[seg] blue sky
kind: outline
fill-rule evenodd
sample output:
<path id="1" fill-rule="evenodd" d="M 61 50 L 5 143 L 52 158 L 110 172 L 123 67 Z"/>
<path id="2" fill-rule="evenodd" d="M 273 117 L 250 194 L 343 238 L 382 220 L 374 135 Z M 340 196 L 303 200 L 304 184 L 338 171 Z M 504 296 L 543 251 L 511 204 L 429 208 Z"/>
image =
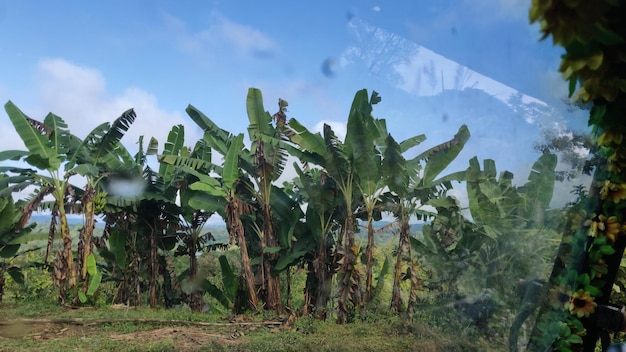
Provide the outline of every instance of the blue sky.
<path id="1" fill-rule="evenodd" d="M 495 158 L 496 164 L 525 176 L 535 155 L 531 149 L 542 128 L 585 128 L 585 113 L 566 114 L 562 101 L 568 89 L 556 70 L 561 52 L 548 41 L 540 42 L 538 27 L 528 24 L 527 13 L 531 1 L 511 0 L 282 1 L 169 1 L 165 0 L 55 1 L 0 0 L 0 102 L 11 100 L 33 118 L 42 119 L 49 110 L 63 117 L 76 135 L 82 136 L 103 121 L 110 121 L 132 106 L 139 117 L 124 140 L 132 147 L 139 135 L 154 136 L 163 144 L 171 125 L 184 123 L 189 146 L 202 134 L 185 115 L 186 104 L 194 104 L 223 128 L 235 133 L 246 132 L 245 97 L 249 86 L 262 89 L 267 110 L 274 111 L 279 97 L 290 101 L 289 117 L 294 117 L 312 129 L 320 129 L 322 120 L 331 124 L 341 133 L 353 95 L 359 89 L 377 90 L 383 99 L 373 114 L 388 119 L 389 130 L 398 140 L 425 132 L 430 147 L 450 139 L 462 123 L 468 123 L 473 135 L 456 168 L 465 168 L 470 157 Z M 23 149 L 4 112 L 0 122 L 0 149 Z M 520 103 L 514 107 L 511 98 L 516 93 Z"/>

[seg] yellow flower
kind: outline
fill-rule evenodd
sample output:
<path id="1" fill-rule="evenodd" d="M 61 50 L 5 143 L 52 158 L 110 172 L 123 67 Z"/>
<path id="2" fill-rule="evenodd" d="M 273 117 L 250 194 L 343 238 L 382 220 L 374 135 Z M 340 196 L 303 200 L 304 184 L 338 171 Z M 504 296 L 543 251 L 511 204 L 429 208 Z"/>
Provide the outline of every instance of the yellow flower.
<path id="1" fill-rule="evenodd" d="M 608 131 L 599 136 L 598 139 L 598 144 L 604 146 L 608 146 L 612 143 L 616 143 L 614 144 L 619 145 L 622 143 L 623 139 L 623 134 L 618 132 Z"/>
<path id="2" fill-rule="evenodd" d="M 608 168 L 611 173 L 615 173 L 616 174 L 621 172 L 626 166 L 626 156 L 625 156 L 623 151 L 619 150 L 614 152 L 609 156 L 607 160 L 608 162 Z"/>
<path id="3" fill-rule="evenodd" d="M 600 215 L 592 220 L 589 224 L 589 236 L 593 237 L 606 236 L 610 240 L 614 242 L 616 239 L 618 234 L 623 230 L 623 226 L 618 222 L 617 217 L 613 216 L 608 218 L 604 215 Z"/>
<path id="4" fill-rule="evenodd" d="M 600 195 L 601 199 L 606 200 L 612 200 L 615 204 L 622 200 L 626 199 L 626 184 L 620 184 L 614 183 L 608 180 L 607 180 L 600 184 Z"/>
<path id="5" fill-rule="evenodd" d="M 607 219 L 603 214 L 599 217 L 602 218 L 606 219 L 605 222 L 605 228 L 606 226 L 605 234 L 609 240 L 613 241 L 614 242 L 615 241 L 617 236 L 623 229 L 622 225 L 618 222 L 617 217 L 613 216 L 612 216 Z"/>
<path id="6" fill-rule="evenodd" d="M 590 296 L 589 292 L 587 292 L 581 289 L 574 293 L 570 301 L 569 306 L 569 310 L 571 314 L 575 315 L 579 318 L 585 317 L 589 317 L 590 314 L 594 313 L 598 303 L 594 302 L 595 298 Z"/>

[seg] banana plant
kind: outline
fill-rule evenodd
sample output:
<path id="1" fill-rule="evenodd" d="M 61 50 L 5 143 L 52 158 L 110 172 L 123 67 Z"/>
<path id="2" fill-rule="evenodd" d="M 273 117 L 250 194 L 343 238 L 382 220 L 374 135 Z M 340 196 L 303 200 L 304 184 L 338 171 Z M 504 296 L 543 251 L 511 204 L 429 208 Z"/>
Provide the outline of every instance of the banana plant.
<path id="1" fill-rule="evenodd" d="M 287 149 L 291 154 L 297 157 L 303 162 L 319 165 L 332 180 L 343 199 L 342 214 L 334 214 L 343 218 L 342 231 L 338 234 L 335 261 L 340 266 L 337 270 L 339 274 L 339 289 L 337 322 L 342 323 L 347 322 L 354 311 L 360 308 L 362 302 L 361 281 L 361 266 L 358 262 L 359 249 L 355 242 L 355 205 L 360 196 L 356 166 L 356 161 L 365 162 L 364 168 L 372 164 L 367 157 L 375 157 L 374 139 L 377 135 L 375 131 L 367 131 L 376 127 L 370 113 L 372 102 L 377 103 L 379 99 L 377 94 L 373 94 L 370 102 L 366 89 L 356 93 L 350 112 L 348 127 L 345 142 L 339 140 L 330 126 L 325 124 L 323 130 L 323 136 L 318 133 L 312 133 L 295 119 L 289 119 L 289 127 L 291 131 L 288 135 L 290 140 L 296 147 Z M 371 188 L 377 173 L 375 165 L 373 174 L 363 176 L 363 184 L 366 189 Z M 372 197 L 376 192 L 372 190 Z M 374 158 L 373 163 L 378 163 Z"/>
<path id="2" fill-rule="evenodd" d="M 192 195 L 189 200 L 189 205 L 197 209 L 214 210 L 222 215 L 227 225 L 228 231 L 231 237 L 231 243 L 238 243 L 242 259 L 244 280 L 245 280 L 248 292 L 250 307 L 254 310 L 258 309 L 258 299 L 254 273 L 248 251 L 248 245 L 241 217 L 252 213 L 252 208 L 244 199 L 240 198 L 241 186 L 248 182 L 240 174 L 238 164 L 239 156 L 243 149 L 243 134 L 239 134 L 232 141 L 225 159 L 220 180 L 208 175 L 192 172 L 199 180 L 188 186 L 193 190 L 203 192 Z"/>
<path id="3" fill-rule="evenodd" d="M 153 170 L 147 165 L 144 170 L 144 178 L 146 186 L 143 196 L 139 198 L 137 205 L 137 215 L 136 224 L 138 233 L 147 239 L 147 248 L 143 248 L 147 253 L 147 262 L 149 266 L 149 303 L 151 308 L 156 307 L 158 298 L 157 293 L 157 280 L 162 270 L 159 249 L 169 251 L 175 248 L 181 224 L 187 222 L 195 223 L 192 227 L 192 237 L 197 237 L 205 218 L 197 212 L 195 221 L 193 212 L 185 214 L 181 205 L 177 204 L 180 189 L 184 187 L 187 174 L 182 167 L 161 162 L 157 171 Z M 171 129 L 161 155 L 157 156 L 158 159 L 172 156 L 189 157 L 190 152 L 188 148 L 184 146 L 184 126 L 176 125 Z M 193 285 L 191 289 L 194 310 L 200 310 L 202 305 L 197 291 L 200 285 Z M 157 148 L 150 148 L 147 155 L 154 154 Z M 195 252 L 189 262 L 194 266 Z M 187 221 L 183 220 L 187 215 Z"/>
<path id="4" fill-rule="evenodd" d="M 345 323 L 355 310 L 359 309 L 361 305 L 361 268 L 357 264 L 359 249 L 356 245 L 354 231 L 355 220 L 353 201 L 359 196 L 355 188 L 356 176 L 344 143 L 339 140 L 330 126 L 325 124 L 323 130 L 323 137 L 318 133 L 314 134 L 310 132 L 295 119 L 289 119 L 289 126 L 294 131 L 289 138 L 298 148 L 290 152 L 305 162 L 313 162 L 325 169 L 328 176 L 332 178 L 343 199 L 342 214 L 336 214 L 344 219 L 342 229 L 338 236 L 335 260 L 339 266 L 337 270 L 339 274 L 338 289 L 339 289 L 337 323 Z M 347 131 L 352 135 L 356 132 Z"/>
<path id="5" fill-rule="evenodd" d="M 59 302 L 64 303 L 67 286 L 72 287 L 76 286 L 76 278 L 66 213 L 68 195 L 75 198 L 80 197 L 85 211 L 86 225 L 82 231 L 79 246 L 79 268 L 81 280 L 86 280 L 86 263 L 91 247 L 91 240 L 94 224 L 93 201 L 95 197 L 94 181 L 99 175 L 98 166 L 104 165 L 104 160 L 111 160 L 111 151 L 136 117 L 132 109 L 127 111 L 113 123 L 112 127 L 107 123 L 101 125 L 92 131 L 84 141 L 72 135 L 63 119 L 51 113 L 42 122 L 29 118 L 10 101 L 4 106 L 16 131 L 25 144 L 27 151 L 4 151 L 0 157 L 1 160 L 23 160 L 30 165 L 49 174 L 49 176 L 32 174 L 31 183 L 39 187 L 38 193 L 34 199 L 41 199 L 48 193 L 54 197 L 53 214 L 58 216 L 61 227 L 62 246 L 57 253 L 55 261 L 54 280 L 59 289 Z M 86 192 L 70 185 L 69 180 L 75 174 L 86 176 L 88 180 Z M 52 248 L 54 236 L 54 220 L 52 221 L 45 262 Z M 60 170 L 63 164 L 64 173 Z"/>
<path id="6" fill-rule="evenodd" d="M 78 265 L 79 279 L 82 284 L 82 295 L 78 297 L 84 304 L 86 295 L 97 287 L 96 283 L 100 282 L 101 276 L 95 265 L 88 265 L 88 261 L 92 252 L 93 231 L 95 227 L 95 215 L 102 212 L 105 201 L 106 193 L 99 183 L 102 179 L 123 171 L 123 162 L 115 151 L 123 147 L 119 142 L 137 117 L 133 109 L 129 109 L 111 123 L 106 122 L 93 129 L 82 142 L 76 152 L 77 157 L 69 161 L 67 167 L 80 175 L 85 177 L 87 182 L 81 198 L 82 208 L 81 212 L 84 218 L 84 225 L 80 231 L 78 247 Z"/>
<path id="7" fill-rule="evenodd" d="M 320 319 L 325 319 L 327 315 L 327 305 L 330 299 L 334 271 L 332 259 L 332 249 L 335 244 L 334 230 L 338 227 L 337 209 L 343 201 L 339 196 L 334 180 L 323 169 L 312 168 L 305 164 L 304 170 L 300 168 L 298 164 L 294 162 L 294 168 L 299 175 L 294 180 L 294 190 L 298 197 L 300 202 L 307 204 L 305 217 L 306 221 L 306 231 L 302 233 L 294 246 L 293 252 L 302 254 L 308 269 L 305 292 L 304 314 L 312 313 Z"/>
<path id="8" fill-rule="evenodd" d="M 406 272 L 411 274 L 406 276 L 412 281 L 409 293 L 408 310 L 412 310 L 417 298 L 416 294 L 419 284 L 416 274 L 416 270 L 411 251 L 409 218 L 414 215 L 423 220 L 434 215 L 427 207 L 429 201 L 442 195 L 452 187 L 451 181 L 462 181 L 465 176 L 465 172 L 455 172 L 436 179 L 444 169 L 446 169 L 461 151 L 471 135 L 466 125 L 462 125 L 451 140 L 431 148 L 408 160 L 404 158 L 403 153 L 425 140 L 422 136 L 417 136 L 398 143 L 389 134 L 386 140 L 386 145 L 383 163 L 383 171 L 385 182 L 391 192 L 386 197 L 389 201 L 389 209 L 394 215 L 399 223 L 399 240 L 394 275 L 394 281 L 392 290 L 391 309 L 395 311 L 400 311 L 402 306 L 402 298 L 400 285 L 403 280 L 402 272 L 404 252 L 408 257 L 409 268 Z"/>
<path id="9" fill-rule="evenodd" d="M 528 181 L 522 186 L 512 185 L 513 174 L 505 170 L 497 179 L 495 162 L 488 159 L 484 161 L 482 171 L 477 158 L 471 159 L 467 174 L 467 186 L 470 212 L 478 233 L 482 234 L 482 239 L 473 261 L 483 286 L 498 293 L 501 299 L 517 309 L 518 314 L 510 330 L 509 340 L 512 352 L 517 350 L 517 339 L 524 320 L 534 313 L 537 302 L 529 302 L 520 307 L 517 297 L 510 294 L 511 282 L 521 282 L 528 279 L 531 273 L 534 279 L 538 273 L 547 272 L 549 264 L 541 260 L 553 254 L 541 255 L 541 251 L 549 248 L 537 247 L 537 243 L 548 243 L 546 234 L 555 233 L 546 220 L 549 216 L 548 208 L 552 197 L 556 175 L 557 155 L 546 152 L 542 154 L 534 164 L 528 177 Z M 572 239 L 565 248 L 575 248 L 576 241 Z M 536 240 L 541 236 L 546 236 L 544 241 Z M 565 257 L 563 252 L 558 254 L 557 258 Z M 533 248 L 528 247 L 527 243 L 533 243 Z M 533 263 L 533 268 L 529 267 L 528 263 Z M 570 228 L 571 224 L 562 227 Z"/>
<path id="10" fill-rule="evenodd" d="M 210 146 L 202 139 L 196 142 L 193 150 L 183 147 L 182 132 L 184 131 L 182 126 L 176 126 L 172 131 L 164 148 L 163 153 L 158 156 L 160 162 L 159 173 L 166 179 L 176 180 L 180 202 L 180 209 L 179 222 L 177 228 L 177 237 L 180 242 L 175 255 L 185 254 L 189 259 L 189 267 L 183 276 L 183 287 L 190 291 L 188 296 L 190 309 L 199 312 L 203 309 L 202 293 L 207 287 L 204 280 L 198 271 L 197 253 L 208 248 L 212 235 L 202 230 L 208 219 L 217 211 L 208 209 L 197 209 L 190 206 L 189 201 L 197 191 L 189 188 L 188 185 L 196 183 L 199 179 L 194 174 L 207 175 L 218 166 L 211 164 L 212 155 Z"/>
<path id="11" fill-rule="evenodd" d="M 0 174 L 0 302 L 2 302 L 5 282 L 5 274 L 7 274 L 17 283 L 24 284 L 24 276 L 19 266 L 11 264 L 11 260 L 17 256 L 21 245 L 20 238 L 25 235 L 31 232 L 35 225 L 34 223 L 27 225 L 21 220 L 24 214 L 24 204 L 20 205 L 15 203 L 11 194 L 16 188 L 10 184 L 16 182 L 19 184 L 23 177 L 11 176 L 4 174 Z"/>
<path id="12" fill-rule="evenodd" d="M 172 156 L 188 156 L 189 150 L 183 146 L 184 138 L 184 128 L 180 125 L 172 127 L 162 154 L 158 156 L 158 141 L 152 137 L 144 151 L 143 137 L 139 137 L 139 150 L 135 156 L 131 156 L 119 142 L 112 151 L 119 164 L 118 172 L 108 174 L 102 181 L 102 187 L 106 191 L 105 218 L 105 230 L 102 237 L 98 239 L 100 253 L 107 261 L 112 275 L 121 276 L 116 301 L 139 306 L 143 301 L 140 291 L 141 284 L 147 281 L 149 306 L 156 307 L 159 298 L 158 293 L 159 275 L 163 275 L 163 297 L 168 305 L 175 293 L 179 292 L 178 297 L 182 296 L 176 276 L 171 274 L 169 259 L 166 254 L 159 254 L 159 250 L 167 252 L 175 248 L 184 222 L 181 218 L 182 209 L 176 202 L 179 190 L 185 183 L 185 173 L 176 165 L 162 165 L 155 171 L 147 162 L 149 155 L 156 155 L 160 158 Z"/>
<path id="13" fill-rule="evenodd" d="M 348 131 L 345 142 L 346 150 L 356 177 L 355 185 L 360 195 L 365 215 L 367 234 L 367 244 L 365 252 L 365 286 L 363 294 L 363 302 L 368 302 L 372 294 L 372 276 L 374 241 L 374 233 L 373 222 L 375 218 L 375 211 L 384 189 L 382 174 L 382 154 L 379 145 L 376 141 L 387 134 L 384 120 L 374 119 L 372 115 L 373 106 L 382 100 L 375 90 L 369 99 L 366 90 L 360 90 L 355 96 L 350 113 L 347 126 Z"/>
<path id="14" fill-rule="evenodd" d="M 390 168 L 381 157 L 387 151 L 385 141 L 387 134 L 384 120 L 375 119 L 371 116 L 372 106 L 381 100 L 376 91 L 369 98 L 366 89 L 356 93 L 350 112 L 345 143 L 340 141 L 328 125 L 324 126 L 323 135 L 311 133 L 295 119 L 289 119 L 289 126 L 293 132 L 289 135 L 290 141 L 298 148 L 289 152 L 304 162 L 311 163 L 321 166 L 333 181 L 335 186 L 343 198 L 342 217 L 344 221 L 341 226 L 342 230 L 337 239 L 337 260 L 339 276 L 338 323 L 346 322 L 350 314 L 361 305 L 361 266 L 358 261 L 360 251 L 355 242 L 354 231 L 355 209 L 360 206 L 359 202 L 364 200 L 363 205 L 368 223 L 368 248 L 366 248 L 366 264 L 371 268 L 373 244 L 373 230 L 371 223 L 374 217 L 375 208 L 381 199 L 381 190 L 385 185 L 380 182 L 385 168 Z M 419 144 L 425 137 L 417 136 L 402 143 L 407 148 Z M 368 281 L 371 289 L 371 276 Z M 406 181 L 407 186 L 409 179 L 407 174 Z M 428 170 L 433 174 L 439 173 Z M 402 168 L 395 163 L 395 167 Z"/>
<path id="15" fill-rule="evenodd" d="M 31 183 L 39 188 L 40 195 L 52 194 L 56 203 L 56 210 L 59 219 L 63 244 L 59 248 L 56 255 L 53 277 L 55 283 L 59 288 L 58 300 L 61 304 L 65 302 L 66 291 L 68 287 L 72 288 L 76 286 L 76 280 L 72 250 L 72 241 L 67 220 L 65 207 L 67 192 L 72 186 L 68 183 L 71 176 L 76 174 L 76 170 L 68 168 L 77 157 L 80 149 L 81 140 L 70 134 L 66 124 L 60 116 L 49 113 L 42 122 L 30 118 L 10 101 L 5 104 L 5 109 L 17 133 L 21 138 L 27 149 L 26 151 L 12 150 L 1 152 L 0 160 L 22 160 L 39 170 L 47 172 L 47 176 L 36 174 L 32 175 Z M 54 234 L 49 237 L 49 245 L 47 253 L 51 250 Z M 65 163 L 64 173 L 60 167 Z"/>
<path id="16" fill-rule="evenodd" d="M 279 243 L 273 221 L 272 199 L 273 189 L 273 183 L 281 176 L 287 159 L 287 155 L 282 138 L 281 130 L 285 127 L 281 125 L 274 127 L 272 123 L 272 116 L 264 109 L 262 93 L 259 89 L 249 88 L 246 102 L 246 108 L 249 121 L 248 134 L 252 144 L 250 149 L 252 153 L 252 170 L 245 170 L 255 182 L 256 186 L 254 194 L 259 206 L 259 218 L 262 222 L 258 227 L 257 233 L 261 239 L 262 257 L 261 269 L 263 273 L 262 288 L 264 292 L 266 308 L 281 313 L 282 309 L 281 287 L 279 278 L 273 270 L 273 264 L 278 258 L 275 248 L 289 247 L 289 241 Z M 279 99 L 279 112 L 283 112 L 284 104 Z"/>
<path id="17" fill-rule="evenodd" d="M 436 292 L 434 298 L 447 300 L 454 299 L 459 296 L 459 280 L 471 267 L 483 244 L 488 238 L 481 232 L 477 230 L 477 226 L 464 217 L 458 202 L 455 198 L 449 196 L 431 199 L 427 204 L 435 208 L 436 214 L 430 223 L 424 225 L 422 231 L 423 237 L 419 239 L 414 237 L 410 238 L 412 249 L 420 254 L 420 260 L 429 274 L 429 288 L 432 292 Z"/>
<path id="18" fill-rule="evenodd" d="M 537 236 L 544 232 L 544 221 L 549 204 L 552 198 L 557 160 L 556 154 L 544 153 L 533 165 L 527 181 L 523 186 L 515 186 L 512 182 L 514 174 L 505 171 L 496 179 L 496 169 L 494 160 L 485 160 L 482 171 L 477 158 L 471 159 L 467 174 L 467 187 L 469 202 L 469 208 L 473 221 L 484 235 L 486 240 L 481 249 L 481 265 L 486 288 L 493 289 L 507 297 L 510 282 L 526 278 L 523 271 L 529 259 L 520 252 L 529 239 Z M 519 276 L 515 278 L 503 277 L 513 273 Z"/>
<path id="19" fill-rule="evenodd" d="M 220 265 L 222 280 L 222 288 L 220 288 L 207 279 L 202 280 L 202 286 L 205 291 L 219 302 L 224 308 L 229 309 L 235 312 L 238 310 L 235 304 L 237 297 L 237 293 L 239 289 L 239 281 L 225 255 L 221 255 L 218 259 Z"/>
<path id="20" fill-rule="evenodd" d="M 242 259 L 243 269 L 243 277 L 246 284 L 249 305 L 254 310 L 259 309 L 259 302 L 253 269 L 248 251 L 248 245 L 243 226 L 242 217 L 252 213 L 253 209 L 243 196 L 249 189 L 249 181 L 245 175 L 240 172 L 240 164 L 252 165 L 245 157 L 250 154 L 245 150 L 243 142 L 243 133 L 235 136 L 226 131 L 219 128 L 205 115 L 190 104 L 186 111 L 193 121 L 205 131 L 202 141 L 225 157 L 222 166 L 214 166 L 213 170 L 220 176 L 216 178 L 205 173 L 199 172 L 192 168 L 189 160 L 161 159 L 161 162 L 178 162 L 186 165 L 186 171 L 198 179 L 189 185 L 189 189 L 196 192 L 189 193 L 185 201 L 191 208 L 200 210 L 217 212 L 225 220 L 230 237 L 231 244 L 238 243 Z M 196 166 L 201 164 L 196 162 Z"/>
<path id="21" fill-rule="evenodd" d="M 250 87 L 247 97 L 246 104 L 249 121 L 248 134 L 252 144 L 250 150 L 243 148 L 243 136 L 234 138 L 231 134 L 219 128 L 208 118 L 191 106 L 186 110 L 190 116 L 205 132 L 203 139 L 214 149 L 227 157 L 224 166 L 215 170 L 218 174 L 223 171 L 222 183 L 227 192 L 219 192 L 212 196 L 227 202 L 226 210 L 224 216 L 234 239 L 240 242 L 240 249 L 246 251 L 244 229 L 240 216 L 248 214 L 252 211 L 252 203 L 246 204 L 240 189 L 245 188 L 258 210 L 254 219 L 259 222 L 251 225 L 259 238 L 261 246 L 261 287 L 265 302 L 265 308 L 281 312 L 282 305 L 280 281 L 274 268 L 280 252 L 290 248 L 290 240 L 276 235 L 282 230 L 275 225 L 272 207 L 273 202 L 272 198 L 277 189 L 273 184 L 281 175 L 287 158 L 283 139 L 284 125 L 273 127 L 272 116 L 264 109 L 261 91 Z M 250 293 L 255 292 L 251 264 L 249 273 L 244 273 Z M 279 100 L 279 112 L 284 115 L 285 101 Z M 258 299 L 252 298 L 252 306 L 256 309 Z M 254 186 L 248 183 L 248 179 L 254 181 Z M 201 201 L 198 195 L 193 201 Z M 245 272 L 250 265 L 244 265 Z M 201 187 L 200 182 L 193 187 Z M 244 177 L 239 176 L 240 169 Z M 250 258 L 246 252 L 245 257 Z"/>

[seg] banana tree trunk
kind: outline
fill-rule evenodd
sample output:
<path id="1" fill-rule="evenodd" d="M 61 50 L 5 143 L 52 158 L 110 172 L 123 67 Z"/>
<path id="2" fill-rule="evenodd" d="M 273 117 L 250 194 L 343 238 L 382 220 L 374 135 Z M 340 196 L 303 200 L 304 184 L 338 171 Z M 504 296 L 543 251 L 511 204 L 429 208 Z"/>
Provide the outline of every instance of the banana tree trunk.
<path id="1" fill-rule="evenodd" d="M 252 310 L 256 311 L 258 308 L 258 298 L 256 290 L 255 279 L 254 273 L 253 273 L 247 247 L 246 239 L 245 238 L 242 224 L 240 221 L 239 225 L 241 229 L 238 232 L 238 241 L 242 258 L 242 263 L 244 270 L 244 279 L 246 283 L 248 291 L 249 301 Z"/>
<path id="2" fill-rule="evenodd" d="M 149 236 L 150 244 L 149 264 L 150 268 L 149 293 L 149 302 L 150 308 L 156 308 L 157 302 L 157 286 L 158 264 L 157 248 L 156 231 L 151 228 Z"/>
<path id="3" fill-rule="evenodd" d="M 345 229 L 341 251 L 342 258 L 337 262 L 340 264 L 339 271 L 341 274 L 338 286 L 339 291 L 338 304 L 337 323 L 341 324 L 352 321 L 352 316 L 355 311 L 360 308 L 361 302 L 361 298 L 360 275 L 356 266 L 358 249 L 355 243 L 354 225 L 351 207 L 348 205 L 346 214 Z"/>
<path id="4" fill-rule="evenodd" d="M 392 291 L 391 310 L 398 312 L 402 310 L 402 294 L 401 289 L 403 258 L 404 252 L 410 248 L 409 237 L 409 230 L 408 217 L 402 216 L 399 237 L 399 241 L 394 275 L 394 279 Z"/>
<path id="5" fill-rule="evenodd" d="M 0 303 L 2 303 L 4 291 L 5 281 L 5 276 L 7 265 L 5 261 L 4 261 L 0 263 Z"/>
<path id="6" fill-rule="evenodd" d="M 50 255 L 53 251 L 54 239 L 56 232 L 56 228 L 58 216 L 58 204 L 55 203 L 52 210 L 47 241 L 46 251 L 44 259 L 45 266 L 49 266 L 49 261 Z"/>
<path id="7" fill-rule="evenodd" d="M 140 285 L 141 282 L 140 277 L 141 262 L 140 255 L 137 249 L 137 232 L 133 232 L 133 236 L 129 236 L 128 241 L 131 249 L 131 253 L 130 258 L 132 258 L 131 264 L 129 266 L 129 274 L 131 275 L 129 279 L 128 292 L 128 304 L 135 306 L 142 306 L 142 299 Z M 134 299 L 133 297 L 134 292 Z"/>
<path id="8" fill-rule="evenodd" d="M 274 275 L 272 272 L 273 263 L 276 259 L 277 253 L 263 253 L 263 264 L 265 292 L 266 295 L 265 299 L 266 309 L 275 311 L 278 315 L 282 313 L 282 306 L 281 289 L 279 277 Z M 271 247 L 271 248 L 279 246 L 278 245 L 271 221 L 272 221 L 270 208 L 267 204 L 264 208 L 264 230 L 265 234 L 264 239 L 265 240 L 264 247 L 266 248 Z"/>
<path id="9" fill-rule="evenodd" d="M 59 288 L 58 301 L 60 305 L 64 305 L 67 288 L 72 288 L 76 286 L 76 279 L 73 266 L 72 243 L 70 232 L 64 207 L 58 206 L 59 220 L 61 228 L 62 239 L 63 243 L 59 245 L 54 264 L 53 282 Z"/>
<path id="10" fill-rule="evenodd" d="M 250 260 L 247 248 L 243 225 L 239 216 L 243 209 L 239 209 L 242 205 L 239 200 L 235 198 L 231 198 L 226 206 L 227 224 L 230 236 L 237 238 L 238 243 L 240 250 L 242 261 L 244 280 L 246 283 L 249 299 L 249 304 L 255 312 L 258 308 L 258 298 L 256 290 L 255 279 Z"/>
<path id="11" fill-rule="evenodd" d="M 287 266 L 286 273 L 287 288 L 286 291 L 286 307 L 291 311 L 292 306 L 291 297 L 291 268 Z"/>
<path id="12" fill-rule="evenodd" d="M 95 192 L 94 188 L 88 183 L 82 198 L 83 206 L 84 225 L 80 232 L 78 247 L 79 267 L 80 276 L 79 279 L 82 285 L 82 291 L 87 292 L 88 285 L 87 264 L 87 258 L 92 250 L 92 241 L 95 224 L 94 204 Z"/>
<path id="13" fill-rule="evenodd" d="M 374 237 L 373 218 L 372 211 L 368 211 L 368 220 L 367 225 L 368 241 L 366 249 L 366 284 L 363 301 L 368 303 L 372 297 L 372 285 L 373 275 L 372 271 L 373 261 Z"/>
<path id="14" fill-rule="evenodd" d="M 409 273 L 410 285 L 409 298 L 407 304 L 407 314 L 415 313 L 415 309 L 418 298 L 417 297 L 417 292 L 420 288 L 420 281 L 416 274 L 418 269 L 417 265 L 412 256 L 412 249 L 409 242 L 407 246 L 409 264 L 410 274 Z M 407 230 L 407 233 L 409 233 L 410 225 Z M 409 238 L 410 234 L 406 237 Z"/>
<path id="15" fill-rule="evenodd" d="M 167 255 L 161 256 L 162 260 L 162 264 L 164 281 L 163 289 L 164 291 L 165 305 L 168 309 L 172 307 L 176 304 L 176 300 L 172 298 L 184 297 L 184 295 L 180 283 L 176 274 L 175 266 L 173 261 L 171 257 Z"/>
<path id="16" fill-rule="evenodd" d="M 187 246 L 188 250 L 190 274 L 189 275 L 191 282 L 199 282 L 198 273 L 198 264 L 196 256 L 197 248 L 197 241 L 195 236 L 188 236 L 188 241 Z M 190 295 L 190 299 L 189 306 L 193 312 L 201 312 L 203 307 L 202 295 L 202 291 L 193 286 L 193 290 Z"/>
<path id="17" fill-rule="evenodd" d="M 328 262 L 328 256 L 327 239 L 324 235 L 320 248 L 318 257 L 315 264 L 318 282 L 318 287 L 315 299 L 315 315 L 319 318 L 326 319 L 327 307 L 329 301 L 332 288 L 332 281 L 333 271 L 332 267 Z"/>
<path id="18" fill-rule="evenodd" d="M 313 314 L 317 319 L 325 320 L 327 313 L 327 306 L 330 296 L 332 285 L 332 267 L 328 262 L 327 236 L 324 235 L 316 252 L 315 257 L 307 261 L 308 272 L 305 287 L 305 301 L 303 315 Z"/>
<path id="19" fill-rule="evenodd" d="M 330 300 L 330 294 L 332 287 L 332 272 L 331 265 L 327 264 L 328 258 L 327 248 L 325 243 L 326 239 L 323 239 L 324 242 L 320 246 L 314 259 L 308 261 L 307 266 L 309 271 L 307 275 L 306 286 L 304 290 L 304 315 L 313 314 L 317 319 L 324 320 L 326 319 L 328 301 Z"/>

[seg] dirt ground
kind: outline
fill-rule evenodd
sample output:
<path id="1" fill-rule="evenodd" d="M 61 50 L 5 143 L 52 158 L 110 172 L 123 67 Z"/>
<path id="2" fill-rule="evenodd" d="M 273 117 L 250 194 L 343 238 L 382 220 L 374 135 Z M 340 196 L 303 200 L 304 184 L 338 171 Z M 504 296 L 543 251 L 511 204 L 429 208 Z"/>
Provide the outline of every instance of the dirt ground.
<path id="1" fill-rule="evenodd" d="M 202 346 L 213 344 L 225 345 L 237 343 L 240 338 L 260 327 L 264 327 L 263 323 L 258 324 L 242 325 L 237 323 L 229 324 L 221 324 L 214 326 L 190 326 L 180 325 L 163 327 L 156 324 L 143 324 L 141 330 L 128 333 L 120 333 L 118 329 L 103 329 L 103 325 L 90 323 L 73 324 L 32 319 L 34 320 L 0 320 L 0 346 L 3 339 L 30 339 L 40 341 L 48 341 L 58 339 L 81 339 L 87 337 L 96 337 L 113 341 L 127 341 L 131 344 L 155 344 L 161 341 L 172 343 L 177 351 L 191 351 L 196 350 Z M 265 325 L 271 330 L 280 328 L 275 325 Z"/>

